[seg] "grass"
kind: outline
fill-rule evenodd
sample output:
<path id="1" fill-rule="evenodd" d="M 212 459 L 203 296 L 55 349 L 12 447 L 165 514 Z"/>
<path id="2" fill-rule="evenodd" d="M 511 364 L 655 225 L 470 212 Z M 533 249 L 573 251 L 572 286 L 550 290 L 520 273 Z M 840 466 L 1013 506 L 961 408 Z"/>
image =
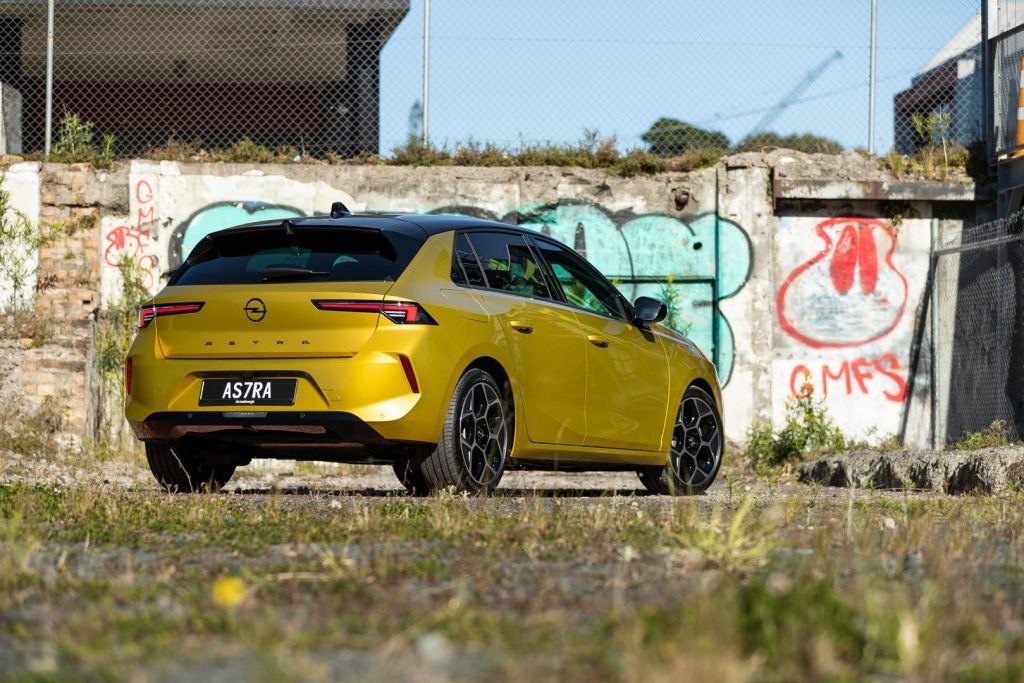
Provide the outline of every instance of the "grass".
<path id="1" fill-rule="evenodd" d="M 546 166 L 596 168 L 605 169 L 623 176 L 657 173 L 667 171 L 688 171 L 715 165 L 723 154 L 722 150 L 696 149 L 679 156 L 667 158 L 639 149 L 623 152 L 618 149 L 614 138 L 604 138 L 589 130 L 577 144 L 520 145 L 512 147 L 471 142 L 440 147 L 414 139 L 392 150 L 391 156 L 383 158 L 373 155 L 358 155 L 349 159 L 330 152 L 320 160 L 291 147 L 271 149 L 244 138 L 225 148 L 207 150 L 199 143 L 186 143 L 172 138 L 163 146 L 149 150 L 144 157 L 157 160 L 244 163 L 304 163 L 393 165 L 402 166 Z"/>
<path id="2" fill-rule="evenodd" d="M 859 498 L 772 497 L 754 493 L 732 504 L 622 497 L 595 500 L 520 498 L 495 499 L 247 495 L 168 496 L 149 492 L 0 484 L 0 669 L 14 680 L 158 678 L 173 671 L 181 676 L 329 680 L 345 675 L 364 680 L 394 679 L 651 681 L 906 678 L 914 679 L 1017 680 L 1024 672 L 1021 552 L 1024 498 L 913 498 L 873 493 Z"/>
<path id="3" fill-rule="evenodd" d="M 952 450 L 976 450 L 987 448 L 1006 446 L 1011 443 L 1011 435 L 1007 423 L 1002 420 L 995 420 L 986 429 L 965 434 L 957 441 L 948 448 Z"/>

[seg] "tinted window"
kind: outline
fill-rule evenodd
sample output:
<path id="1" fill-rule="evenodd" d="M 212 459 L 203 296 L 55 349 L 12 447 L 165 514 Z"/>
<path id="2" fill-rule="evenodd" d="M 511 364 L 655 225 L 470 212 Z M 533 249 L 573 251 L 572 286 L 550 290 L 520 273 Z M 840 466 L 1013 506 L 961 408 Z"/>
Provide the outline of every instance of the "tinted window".
<path id="1" fill-rule="evenodd" d="M 306 228 L 289 235 L 283 230 L 263 230 L 214 235 L 202 241 L 170 280 L 170 285 L 276 283 L 294 281 L 324 282 L 376 281 L 390 279 L 395 268 L 396 252 L 386 238 L 378 232 L 331 229 L 318 230 Z M 268 270 L 278 269 L 275 275 L 267 277 Z M 290 274 L 280 272 L 289 269 L 300 271 Z M 313 273 L 302 273 L 302 268 Z"/>
<path id="2" fill-rule="evenodd" d="M 626 320 L 628 317 L 625 304 L 615 288 L 602 276 L 574 252 L 568 249 L 545 241 L 537 240 L 535 244 L 550 267 L 565 299 L 569 304 L 585 310 Z"/>
<path id="3" fill-rule="evenodd" d="M 487 286 L 479 263 L 465 235 L 461 234 L 456 237 L 455 246 L 455 252 L 453 258 L 453 282 L 475 286 Z M 460 270 L 458 280 L 456 276 L 456 269 Z"/>
<path id="4" fill-rule="evenodd" d="M 550 294 L 544 279 L 543 273 L 532 252 L 521 235 L 498 233 L 473 232 L 467 235 L 479 259 L 488 287 L 531 297 L 549 298 Z"/>

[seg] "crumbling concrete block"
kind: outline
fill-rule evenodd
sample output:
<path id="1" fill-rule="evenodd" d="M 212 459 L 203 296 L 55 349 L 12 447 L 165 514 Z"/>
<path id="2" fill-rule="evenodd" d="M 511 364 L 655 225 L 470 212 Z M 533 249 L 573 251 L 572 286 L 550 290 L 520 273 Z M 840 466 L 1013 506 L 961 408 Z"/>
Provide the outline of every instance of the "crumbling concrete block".
<path id="1" fill-rule="evenodd" d="M 934 452 L 926 451 L 904 451 L 886 452 L 860 451 L 824 457 L 802 464 L 799 471 L 800 481 L 828 486 L 883 489 L 940 491 L 950 494 L 998 494 L 1024 488 L 1024 446 L 1007 446 L 969 451 Z"/>

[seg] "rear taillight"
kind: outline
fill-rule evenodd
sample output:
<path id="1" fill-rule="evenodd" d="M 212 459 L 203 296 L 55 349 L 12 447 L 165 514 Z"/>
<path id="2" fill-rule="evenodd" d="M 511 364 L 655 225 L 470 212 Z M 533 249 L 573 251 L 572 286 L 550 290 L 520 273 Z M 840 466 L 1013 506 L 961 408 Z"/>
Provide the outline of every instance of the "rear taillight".
<path id="1" fill-rule="evenodd" d="M 127 357 L 125 364 L 125 390 L 127 395 L 131 395 L 132 391 L 133 369 L 133 362 L 131 357 Z"/>
<path id="2" fill-rule="evenodd" d="M 419 303 L 402 301 L 333 300 L 312 300 L 313 305 L 319 310 L 345 312 L 361 312 L 382 314 L 393 322 L 399 324 L 414 324 L 437 325 L 437 323 Z"/>
<path id="3" fill-rule="evenodd" d="M 192 302 L 189 303 L 155 304 L 142 307 L 139 312 L 138 325 L 139 329 L 147 327 L 154 318 L 161 316 L 195 313 L 201 310 L 204 304 L 203 302 Z"/>

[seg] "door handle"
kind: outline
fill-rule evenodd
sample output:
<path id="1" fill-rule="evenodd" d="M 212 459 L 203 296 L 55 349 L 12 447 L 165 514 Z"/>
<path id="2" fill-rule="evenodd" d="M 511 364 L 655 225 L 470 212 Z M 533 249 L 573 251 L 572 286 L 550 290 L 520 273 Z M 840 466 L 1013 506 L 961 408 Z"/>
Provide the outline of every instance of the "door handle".
<path id="1" fill-rule="evenodd" d="M 533 327 L 523 322 L 519 321 L 512 321 L 509 323 L 512 328 L 518 332 L 525 334 L 529 334 L 533 332 Z"/>
<path id="2" fill-rule="evenodd" d="M 596 335 L 589 335 L 587 338 L 590 343 L 599 348 L 607 348 L 609 344 L 608 340 Z"/>

